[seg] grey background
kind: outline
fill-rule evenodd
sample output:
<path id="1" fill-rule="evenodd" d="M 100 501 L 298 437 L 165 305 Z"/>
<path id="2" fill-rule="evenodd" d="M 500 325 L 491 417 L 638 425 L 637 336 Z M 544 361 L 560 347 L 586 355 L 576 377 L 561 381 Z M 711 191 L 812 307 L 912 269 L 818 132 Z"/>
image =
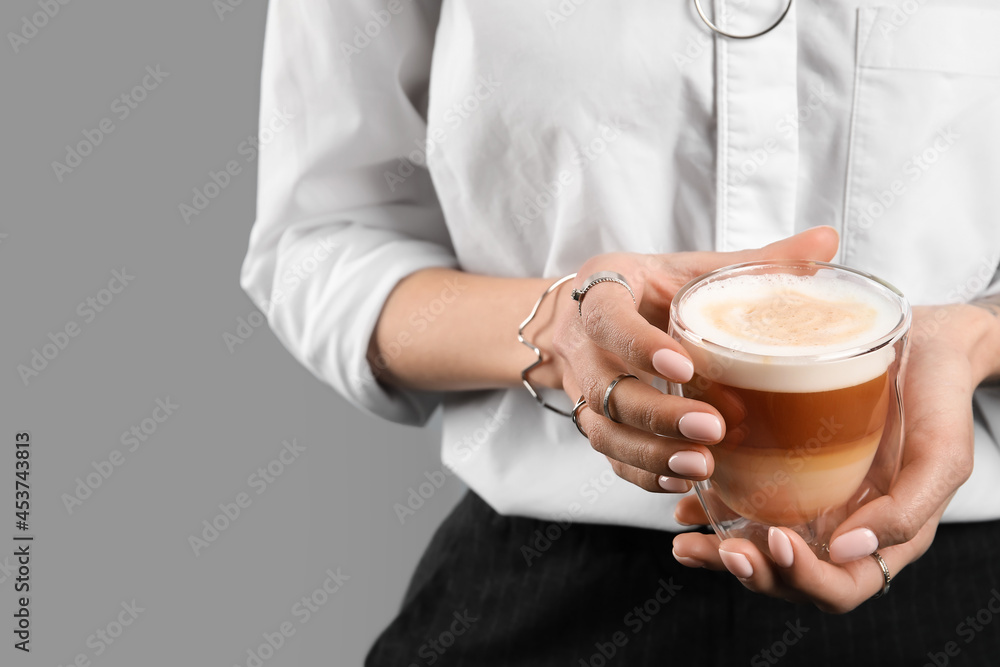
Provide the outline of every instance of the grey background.
<path id="1" fill-rule="evenodd" d="M 231 353 L 222 337 L 255 310 L 237 283 L 255 208 L 256 165 L 237 152 L 240 144 L 256 133 L 265 3 L 244 1 L 220 18 L 211 1 L 179 3 L 132 0 L 71 1 L 14 52 L 8 35 L 41 10 L 37 0 L 9 0 L 0 7 L 4 101 L 0 290 L 4 323 L 0 383 L 0 516 L 0 596 L 5 617 L 2 665 L 71 665 L 80 653 L 94 665 L 247 665 L 248 653 L 287 620 L 297 630 L 264 665 L 359 665 L 372 640 L 394 615 L 410 573 L 434 529 L 462 492 L 453 476 L 402 526 L 392 508 L 438 468 L 438 428 L 406 429 L 360 414 L 300 367 L 263 325 Z M 31 431 L 32 653 L 14 651 L 10 623 L 15 601 L 12 565 L 14 433 Z M 234 158 L 243 171 L 188 225 L 177 207 Z M 106 117 L 116 128 L 60 183 L 51 166 Z M 252 503 L 197 557 L 188 541 L 243 491 Z M 80 331 L 26 387 L 17 370 L 72 320 Z M 258 495 L 247 479 L 293 439 L 306 450 Z M 328 568 L 350 577 L 306 623 L 291 611 L 297 601 L 322 586 Z M 158 397 L 180 406 L 133 452 L 119 440 L 123 433 L 152 415 Z M 112 107 L 113 100 L 142 82 L 148 65 L 170 74 L 123 120 Z M 64 498 L 117 449 L 124 459 L 87 499 L 68 512 Z M 123 266 L 135 279 L 88 323 L 77 305 L 100 292 Z M 96 634 L 133 601 L 144 610 L 99 656 Z"/>

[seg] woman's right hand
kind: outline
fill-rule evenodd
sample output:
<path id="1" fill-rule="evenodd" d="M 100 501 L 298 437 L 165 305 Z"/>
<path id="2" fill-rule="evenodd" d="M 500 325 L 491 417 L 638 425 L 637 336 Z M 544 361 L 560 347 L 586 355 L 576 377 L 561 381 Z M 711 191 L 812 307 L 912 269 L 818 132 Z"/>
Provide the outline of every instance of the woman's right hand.
<path id="1" fill-rule="evenodd" d="M 575 278 L 549 297 L 556 301 L 551 322 L 532 337 L 543 351 L 545 362 L 530 373 L 531 381 L 565 390 L 574 404 L 582 395 L 587 405 L 579 410 L 579 423 L 594 448 L 606 456 L 617 475 L 651 492 L 687 492 L 691 487 L 690 481 L 707 479 L 715 468 L 710 446 L 724 438 L 727 420 L 732 428 L 740 417 L 738 409 L 725 415 L 706 403 L 662 393 L 648 383 L 655 377 L 683 384 L 692 378 L 693 366 L 682 346 L 666 333 L 673 294 L 693 278 L 720 267 L 750 261 L 773 259 L 830 260 L 836 252 L 839 237 L 831 227 L 818 227 L 758 249 L 736 252 L 693 252 L 653 255 L 614 253 L 595 256 L 580 267 Z M 588 290 L 580 305 L 569 297 L 570 289 L 583 287 L 590 275 L 606 270 L 621 274 L 635 293 L 635 305 L 626 288 L 615 282 L 601 282 Z M 604 393 L 615 378 L 624 373 L 636 374 L 642 381 L 626 377 L 615 387 L 608 405 L 612 421 L 603 416 Z"/>

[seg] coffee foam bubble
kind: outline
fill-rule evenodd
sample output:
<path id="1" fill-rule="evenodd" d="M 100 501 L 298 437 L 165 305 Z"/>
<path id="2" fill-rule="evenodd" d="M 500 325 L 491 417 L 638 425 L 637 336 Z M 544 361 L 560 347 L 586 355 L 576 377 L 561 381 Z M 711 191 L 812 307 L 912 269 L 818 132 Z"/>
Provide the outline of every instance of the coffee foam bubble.
<path id="1" fill-rule="evenodd" d="M 856 385 L 881 375 L 895 358 L 894 350 L 890 347 L 873 354 L 815 365 L 792 359 L 798 357 L 831 354 L 861 347 L 891 332 L 898 323 L 900 315 L 898 305 L 876 291 L 854 282 L 824 277 L 824 269 L 813 275 L 766 274 L 733 276 L 700 286 L 686 297 L 681 307 L 681 319 L 690 331 L 724 349 L 706 349 L 684 340 L 697 369 L 707 369 L 711 380 L 746 388 L 785 392 L 824 391 Z M 759 356 L 746 358 L 741 352 Z"/>

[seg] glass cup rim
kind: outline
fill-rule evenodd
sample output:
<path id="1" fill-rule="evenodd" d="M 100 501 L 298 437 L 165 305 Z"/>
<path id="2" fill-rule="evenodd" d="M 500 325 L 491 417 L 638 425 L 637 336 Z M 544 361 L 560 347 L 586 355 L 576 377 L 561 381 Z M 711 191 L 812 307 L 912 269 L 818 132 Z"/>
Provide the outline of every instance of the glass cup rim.
<path id="1" fill-rule="evenodd" d="M 825 363 L 844 360 L 870 354 L 893 344 L 909 330 L 911 319 L 911 308 L 909 302 L 899 289 L 890 283 L 867 272 L 842 265 L 822 261 L 789 259 L 785 260 L 758 260 L 725 266 L 703 274 L 689 281 L 676 292 L 671 302 L 669 317 L 670 329 L 690 342 L 704 348 L 716 350 L 728 356 L 752 360 L 768 359 L 770 363 L 788 364 Z M 692 331 L 680 316 L 680 304 L 689 292 L 714 277 L 743 270 L 766 267 L 783 268 L 805 268 L 814 267 L 852 274 L 876 285 L 890 292 L 900 308 L 900 318 L 896 325 L 887 333 L 861 345 L 826 353 L 807 355 L 774 355 L 740 350 L 718 343 Z"/>

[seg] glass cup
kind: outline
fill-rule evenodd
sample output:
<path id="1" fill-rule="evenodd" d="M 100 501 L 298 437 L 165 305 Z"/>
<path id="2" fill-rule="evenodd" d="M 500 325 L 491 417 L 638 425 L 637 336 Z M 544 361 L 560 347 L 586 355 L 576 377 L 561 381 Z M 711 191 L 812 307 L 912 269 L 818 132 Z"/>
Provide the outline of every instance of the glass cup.
<path id="1" fill-rule="evenodd" d="M 737 537 L 749 539 L 765 554 L 769 526 L 785 526 L 799 533 L 821 559 L 829 560 L 828 539 L 844 519 L 864 504 L 887 493 L 900 467 L 903 417 L 901 363 L 911 319 L 909 304 L 897 289 L 874 276 L 842 266 L 811 261 L 764 261 L 726 267 L 696 278 L 677 292 L 671 304 L 669 331 L 694 360 L 695 376 L 683 385 L 670 383 L 669 393 L 710 403 L 726 420 L 726 437 L 711 448 L 715 463 L 713 475 L 694 487 L 716 533 L 723 539 Z"/>

